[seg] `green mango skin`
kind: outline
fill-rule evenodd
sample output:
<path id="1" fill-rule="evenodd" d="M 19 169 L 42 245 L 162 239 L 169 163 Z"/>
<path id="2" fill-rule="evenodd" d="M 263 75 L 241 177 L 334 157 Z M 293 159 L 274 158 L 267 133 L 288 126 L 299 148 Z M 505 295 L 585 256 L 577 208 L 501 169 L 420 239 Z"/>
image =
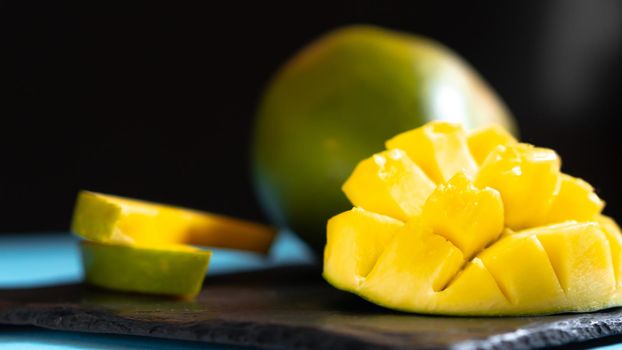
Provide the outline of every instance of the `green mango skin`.
<path id="1" fill-rule="evenodd" d="M 174 296 L 185 298 L 192 298 L 200 292 L 210 259 L 211 253 L 207 251 L 191 248 L 180 250 L 172 250 L 99 243 L 87 241 L 81 241 L 81 248 L 82 258 L 86 282 L 95 286 L 121 291 Z"/>
<path id="2" fill-rule="evenodd" d="M 463 123 L 467 129 L 496 122 L 514 133 L 515 123 L 508 110 L 494 92 L 470 66 L 454 53 L 437 43 L 425 38 L 370 26 L 358 26 L 342 28 L 326 34 L 299 52 L 279 71 L 268 85 L 258 109 L 252 147 L 253 179 L 261 204 L 276 225 L 292 228 L 319 253 L 324 247 L 326 222 L 330 216 L 352 208 L 340 188 L 359 161 L 384 148 L 384 141 L 401 132 L 418 127 L 431 120 L 447 120 Z"/>

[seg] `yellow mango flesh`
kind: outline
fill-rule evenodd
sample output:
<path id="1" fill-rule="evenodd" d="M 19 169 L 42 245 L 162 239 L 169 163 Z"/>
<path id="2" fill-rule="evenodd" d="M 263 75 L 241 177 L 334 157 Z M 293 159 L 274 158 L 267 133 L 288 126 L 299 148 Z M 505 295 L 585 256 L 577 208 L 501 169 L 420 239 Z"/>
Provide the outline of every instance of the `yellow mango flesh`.
<path id="1" fill-rule="evenodd" d="M 342 189 L 353 205 L 385 215 L 391 216 L 403 221 L 420 214 L 424 202 L 436 186 L 415 163 L 411 161 L 404 151 L 396 149 L 379 153 L 359 163 L 352 174 L 344 184 Z"/>
<path id="2" fill-rule="evenodd" d="M 329 240 L 325 250 L 325 267 L 323 275 L 337 287 L 344 290 L 353 291 L 357 290 L 373 266 L 378 257 L 398 229 L 404 226 L 402 222 L 392 218 L 367 211 L 356 207 L 351 210 L 338 215 L 330 219 L 328 223 Z"/>
<path id="3" fill-rule="evenodd" d="M 482 164 L 487 157 L 496 147 L 496 146 L 503 145 L 513 144 L 517 142 L 515 138 L 507 131 L 498 125 L 492 125 L 490 126 L 482 127 L 469 133 L 467 139 L 469 149 L 473 157 L 478 164 Z"/>
<path id="4" fill-rule="evenodd" d="M 494 127 L 474 131 L 466 138 L 460 128 L 448 123 L 436 122 L 397 136 L 386 143 L 391 152 L 404 151 L 414 166 L 394 166 L 395 171 L 404 171 L 406 175 L 392 174 L 383 183 L 380 168 L 367 158 L 355 171 L 344 190 L 368 211 L 358 208 L 330 219 L 327 229 L 328 240 L 324 258 L 324 276 L 331 284 L 354 293 L 376 304 L 402 311 L 445 315 L 521 315 L 592 311 L 622 305 L 622 233 L 614 220 L 601 214 L 604 204 L 587 182 L 560 172 L 560 158 L 554 151 L 520 143 Z M 434 188 L 424 179 L 420 184 L 429 194 L 426 198 L 418 191 L 416 200 L 390 190 L 414 188 L 423 177 L 409 174 L 419 167 L 437 184 Z M 404 215 L 409 204 L 420 209 Z M 468 166 L 475 157 L 480 166 Z M 403 178 L 411 179 L 408 186 L 402 185 Z M 384 191 L 381 197 L 377 193 L 379 187 Z M 387 158 L 387 151 L 378 154 Z"/>
<path id="5" fill-rule="evenodd" d="M 471 257 L 497 238 L 504 229 L 504 222 L 503 205 L 499 192 L 491 188 L 481 190 L 476 188 L 464 173 L 459 172 L 447 184 L 441 185 L 430 195 L 425 204 L 422 220 L 432 228 L 434 232 L 446 238 L 459 248 L 466 257 Z"/>
<path id="6" fill-rule="evenodd" d="M 401 310 L 423 312 L 433 307 L 434 295 L 444 287 L 455 273 L 459 271 L 464 261 L 463 255 L 460 250 L 442 236 L 436 235 L 430 230 L 423 227 L 417 222 L 412 222 L 397 233 L 381 255 L 359 290 L 361 296 L 382 305 Z"/>
<path id="7" fill-rule="evenodd" d="M 515 230 L 536 226 L 546 222 L 546 217 L 551 207 L 555 195 L 559 192 L 561 183 L 560 176 L 560 160 L 556 153 L 550 149 L 538 148 L 525 144 L 514 144 L 516 145 L 497 146 L 489 155 L 481 166 L 475 181 L 477 187 L 492 187 L 500 192 L 505 207 L 505 225 Z"/>
<path id="8" fill-rule="evenodd" d="M 445 290 L 439 291 L 435 296 L 434 311 L 429 310 L 422 310 L 423 313 L 433 313 L 459 315 L 489 315 L 499 314 L 507 311 L 510 307 L 509 301 L 500 288 L 497 281 L 479 258 L 474 258 L 463 266 L 463 270 L 457 273 Z"/>
<path id="9" fill-rule="evenodd" d="M 475 174 L 477 167 L 475 161 L 468 150 L 466 133 L 462 126 L 446 122 L 434 121 L 416 129 L 398 135 L 386 142 L 386 148 L 391 149 L 403 149 L 412 160 L 422 168 L 431 179 L 437 183 L 443 183 L 449 180 L 456 172 L 461 171 L 469 175 Z"/>
<path id="10" fill-rule="evenodd" d="M 612 218 L 602 215 L 604 216 L 598 216 L 596 219 L 603 233 L 609 242 L 609 244 L 611 251 L 612 263 L 616 281 L 617 293 L 622 293 L 622 232 L 616 222 Z"/>
<path id="11" fill-rule="evenodd" d="M 599 225 L 595 222 L 577 223 L 573 221 L 546 227 L 533 229 L 522 234 L 526 235 L 535 234 L 544 248 L 555 271 L 556 276 L 565 294 L 567 299 L 587 310 L 597 307 L 600 300 L 604 300 L 616 290 L 616 283 L 609 242 Z"/>
<path id="12" fill-rule="evenodd" d="M 155 247 L 176 244 L 187 244 L 248 250 L 263 253 L 267 252 L 276 233 L 274 229 L 262 225 L 203 212 L 91 192 L 84 191 L 79 193 L 72 221 L 71 231 L 86 239 L 98 242 L 137 245 L 147 247 Z"/>
<path id="13" fill-rule="evenodd" d="M 556 277 L 555 272 L 542 245 L 535 236 L 508 236 L 482 253 L 480 257 L 483 263 L 493 276 L 511 305 L 519 305 L 518 313 L 536 313 L 541 310 L 557 310 L 566 303 L 564 293 Z"/>
<path id="14" fill-rule="evenodd" d="M 588 183 L 578 178 L 575 178 L 566 174 L 561 174 L 561 186 L 558 194 L 554 198 L 549 211 L 546 216 L 545 223 L 552 223 L 569 220 L 585 221 L 594 219 L 602 210 L 604 206 L 604 202 L 596 194 L 592 186 Z"/>

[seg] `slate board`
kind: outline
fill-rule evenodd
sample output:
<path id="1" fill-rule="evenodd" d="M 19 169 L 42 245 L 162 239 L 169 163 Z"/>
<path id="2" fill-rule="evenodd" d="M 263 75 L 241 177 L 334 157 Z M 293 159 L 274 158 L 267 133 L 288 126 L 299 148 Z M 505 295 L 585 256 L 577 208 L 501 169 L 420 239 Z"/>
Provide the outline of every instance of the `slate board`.
<path id="1" fill-rule="evenodd" d="M 592 314 L 571 314 L 542 317 L 486 318 L 436 317 L 399 313 L 377 307 L 352 295 L 338 291 L 326 284 L 319 276 L 319 270 L 307 266 L 290 266 L 256 272 L 219 276 L 207 278 L 202 292 L 195 302 L 132 294 L 116 293 L 77 284 L 35 289 L 0 290 L 0 324 L 31 325 L 60 330 L 135 335 L 238 345 L 248 345 L 273 349 L 517 349 L 557 346 L 622 334 L 622 309 L 612 309 Z"/>

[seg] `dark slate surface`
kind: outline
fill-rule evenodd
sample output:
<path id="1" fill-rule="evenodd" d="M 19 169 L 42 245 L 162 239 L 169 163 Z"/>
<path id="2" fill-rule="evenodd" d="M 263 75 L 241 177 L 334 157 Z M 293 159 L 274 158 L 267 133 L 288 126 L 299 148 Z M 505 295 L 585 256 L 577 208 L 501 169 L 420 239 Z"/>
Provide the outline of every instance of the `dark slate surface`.
<path id="1" fill-rule="evenodd" d="M 447 349 L 519 349 L 562 345 L 622 334 L 622 309 L 613 309 L 591 314 L 572 314 L 542 317 L 484 318 L 434 317 L 399 313 L 379 308 L 352 295 L 335 290 L 322 281 L 317 270 L 307 267 L 288 267 L 256 272 L 208 278 L 201 294 L 194 302 L 139 295 L 116 293 L 74 284 L 47 288 L 0 291 L 0 324 L 33 325 L 52 329 L 104 333 L 125 334 L 240 345 L 249 345 L 277 349 Z"/>

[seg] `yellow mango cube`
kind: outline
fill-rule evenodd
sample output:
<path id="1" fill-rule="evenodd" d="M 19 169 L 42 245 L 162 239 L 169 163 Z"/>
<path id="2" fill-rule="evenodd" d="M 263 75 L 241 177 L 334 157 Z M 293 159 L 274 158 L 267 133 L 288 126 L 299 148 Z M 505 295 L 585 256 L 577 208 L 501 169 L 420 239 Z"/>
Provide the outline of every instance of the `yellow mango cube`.
<path id="1" fill-rule="evenodd" d="M 324 257 L 324 277 L 340 289 L 353 291 L 357 290 L 394 234 L 400 228 L 404 226 L 403 222 L 356 207 L 351 210 L 338 215 L 329 220 L 327 230 L 329 235 Z"/>
<path id="2" fill-rule="evenodd" d="M 510 302 L 502 292 L 498 283 L 479 258 L 474 258 L 464 266 L 464 270 L 456 274 L 449 283 L 444 290 L 438 292 L 435 297 L 433 313 L 458 315 L 487 314 L 494 315 L 496 314 L 507 313 L 511 306 Z"/>
<path id="3" fill-rule="evenodd" d="M 546 222 L 546 217 L 551 207 L 554 198 L 559 191 L 561 183 L 560 174 L 560 160 L 558 156 L 552 149 L 537 148 L 527 144 L 514 144 L 516 145 L 497 146 L 482 165 L 474 181 L 477 187 L 492 187 L 500 192 L 505 207 L 505 225 L 515 230 L 536 226 Z"/>
<path id="4" fill-rule="evenodd" d="M 471 257 L 497 238 L 504 229 L 504 219 L 503 204 L 499 192 L 491 188 L 480 189 L 476 188 L 466 174 L 459 172 L 446 184 L 438 186 L 436 190 L 431 194 L 425 204 L 422 219 L 427 225 L 431 226 L 433 231 L 449 240 L 460 249 L 467 258 Z"/>
<path id="5" fill-rule="evenodd" d="M 516 139 L 507 131 L 499 125 L 491 125 L 476 129 L 470 132 L 467 137 L 468 147 L 476 162 L 479 164 L 483 163 L 486 158 L 497 146 L 517 143 Z"/>
<path id="6" fill-rule="evenodd" d="M 461 125 L 440 121 L 433 121 L 421 127 L 398 135 L 387 141 L 385 146 L 389 149 L 403 149 L 412 160 L 422 168 L 431 179 L 437 183 L 443 183 L 447 181 L 456 173 L 460 171 L 472 176 L 476 173 L 477 169 L 476 163 L 468 149 L 466 133 Z"/>
<path id="7" fill-rule="evenodd" d="M 412 217 L 419 215 L 426 199 L 436 186 L 415 163 L 413 163 L 403 150 L 394 149 L 376 154 L 371 157 L 360 162 L 355 169 L 351 176 L 347 179 L 342 188 L 349 200 L 356 206 L 405 221 Z"/>
<path id="8" fill-rule="evenodd" d="M 544 221 L 546 223 L 552 223 L 570 220 L 586 221 L 594 219 L 603 209 L 604 203 L 598 196 L 591 185 L 583 180 L 566 174 L 561 174 L 561 186 L 558 194 L 554 198 L 550 209 Z"/>
<path id="9" fill-rule="evenodd" d="M 545 249 L 537 238 L 532 235 L 527 236 L 511 235 L 505 237 L 478 256 L 496 280 L 500 288 L 511 304 L 515 305 L 515 313 L 521 314 L 546 311 L 547 312 L 554 312 L 562 309 L 567 303 L 564 292 L 560 285 Z"/>
<path id="10" fill-rule="evenodd" d="M 577 223 L 572 221 L 565 223 L 531 229 L 520 233 L 524 235 L 535 235 L 543 246 L 550 260 L 555 273 L 566 296 L 573 304 L 582 305 L 578 310 L 582 308 L 591 309 L 593 303 L 599 304 L 615 291 L 616 283 L 609 242 L 598 224 L 594 222 Z"/>
<path id="11" fill-rule="evenodd" d="M 83 191 L 79 193 L 71 225 L 71 231 L 83 238 L 97 242 L 118 244 L 135 245 L 145 247 L 160 247 L 173 244 L 187 244 L 239 249 L 263 253 L 267 252 L 276 234 L 276 229 L 267 226 L 205 212 L 171 206 L 87 191 Z"/>
<path id="12" fill-rule="evenodd" d="M 434 301 L 434 295 L 445 287 L 464 263 L 464 257 L 460 250 L 444 238 L 435 234 L 416 220 L 410 222 L 403 228 L 398 231 L 381 255 L 359 290 L 360 295 L 386 306 L 402 310 L 425 312 Z"/>

